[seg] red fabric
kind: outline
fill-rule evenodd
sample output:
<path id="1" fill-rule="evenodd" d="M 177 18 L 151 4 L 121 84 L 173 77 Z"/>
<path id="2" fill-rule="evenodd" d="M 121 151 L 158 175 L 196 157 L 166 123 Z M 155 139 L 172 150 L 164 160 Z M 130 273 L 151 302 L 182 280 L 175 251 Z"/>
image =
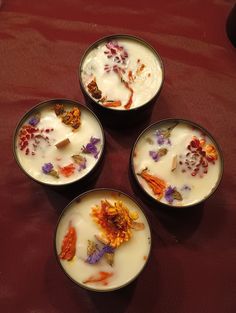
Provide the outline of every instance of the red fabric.
<path id="1" fill-rule="evenodd" d="M 0 55 L 1 151 L 0 155 L 1 173 L 0 187 L 1 193 L 0 226 L 0 311 L 8 313 L 113 312 L 204 313 L 234 313 L 236 309 L 236 260 L 235 141 L 236 65 L 236 51 L 228 40 L 225 30 L 226 19 L 235 1 L 219 0 L 191 1 L 185 0 L 128 1 L 62 0 L 2 0 L 0 11 Z M 222 182 L 216 193 L 201 207 L 177 214 L 157 210 L 143 203 L 144 208 L 151 222 L 153 238 L 152 253 L 147 267 L 136 281 L 122 290 L 106 294 L 98 294 L 86 291 L 76 286 L 63 274 L 54 257 L 53 242 L 54 229 L 59 215 L 66 204 L 83 189 L 76 186 L 62 192 L 41 186 L 25 176 L 14 161 L 12 151 L 12 139 L 14 127 L 23 114 L 34 105 L 46 99 L 62 97 L 74 99 L 84 103 L 77 76 L 78 65 L 85 49 L 98 38 L 114 33 L 125 33 L 140 36 L 154 46 L 162 57 L 165 65 L 165 80 L 161 96 L 157 102 L 150 122 L 169 117 L 182 117 L 199 123 L 213 134 L 223 149 L 225 161 L 225 169 Z M 105 129 L 107 140 L 105 160 L 102 172 L 94 183 L 94 187 L 112 187 L 134 195 L 128 175 L 130 149 L 138 134 L 145 125 L 141 125 L 126 132 Z"/>

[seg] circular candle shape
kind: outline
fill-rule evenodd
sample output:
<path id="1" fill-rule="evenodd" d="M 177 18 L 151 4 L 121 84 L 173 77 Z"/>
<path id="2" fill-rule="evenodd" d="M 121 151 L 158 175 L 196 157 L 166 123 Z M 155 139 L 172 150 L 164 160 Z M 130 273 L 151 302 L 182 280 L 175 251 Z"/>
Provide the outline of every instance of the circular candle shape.
<path id="1" fill-rule="evenodd" d="M 115 121 L 118 117 L 120 123 L 124 123 L 123 118 L 132 119 L 128 121 L 140 119 L 140 117 L 137 113 L 150 113 L 154 103 L 158 96 L 162 86 L 164 77 L 164 68 L 160 57 L 154 49 L 148 43 L 141 39 L 130 35 L 114 35 L 100 39 L 87 49 L 82 59 L 80 66 L 80 82 L 83 93 L 90 104 L 109 120 L 110 118 Z"/>
<path id="2" fill-rule="evenodd" d="M 200 126 L 190 121 L 179 119 L 168 119 L 156 123 L 150 126 L 141 133 L 133 147 L 131 154 L 131 169 L 136 181 L 143 191 L 150 197 L 166 205 L 174 207 L 183 207 L 195 205 L 209 197 L 216 189 L 220 182 L 223 171 L 223 160 L 221 151 L 217 143 L 208 132 Z"/>
<path id="3" fill-rule="evenodd" d="M 119 191 L 105 188 L 103 189 L 96 189 L 86 192 L 75 199 L 64 209 L 57 225 L 55 237 L 55 245 L 57 258 L 64 272 L 77 284 L 85 288 L 96 291 L 110 291 L 121 288 L 128 284 L 136 278 L 142 270 L 147 262 L 149 256 L 151 243 L 151 235 L 148 222 L 140 206 L 129 196 Z M 71 251 L 66 245 L 70 235 Z"/>
<path id="4" fill-rule="evenodd" d="M 88 177 L 97 167 L 101 160 L 104 149 L 104 133 L 101 125 L 95 114 L 82 105 L 75 101 L 66 99 L 54 99 L 40 103 L 29 111 L 22 119 L 17 126 L 14 137 L 14 154 L 18 164 L 26 174 L 38 182 L 49 185 L 54 185 L 58 186 L 72 183 Z"/>

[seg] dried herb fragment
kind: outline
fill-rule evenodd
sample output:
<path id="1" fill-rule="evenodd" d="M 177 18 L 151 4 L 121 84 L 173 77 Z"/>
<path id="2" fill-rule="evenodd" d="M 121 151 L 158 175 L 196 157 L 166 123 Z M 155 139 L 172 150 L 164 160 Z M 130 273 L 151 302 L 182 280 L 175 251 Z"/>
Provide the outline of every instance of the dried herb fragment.
<path id="1" fill-rule="evenodd" d="M 79 165 L 77 166 L 79 166 L 78 171 L 80 171 L 86 168 L 87 159 L 84 157 L 80 155 L 73 155 L 72 157 L 75 163 Z"/>
<path id="2" fill-rule="evenodd" d="M 57 116 L 64 114 L 65 111 L 64 106 L 63 104 L 56 104 L 54 107 L 54 111 Z"/>
<path id="3" fill-rule="evenodd" d="M 95 244 L 96 243 L 90 240 L 88 240 L 87 251 L 87 255 L 90 256 L 94 253 L 95 253 L 97 249 L 97 245 Z"/>
<path id="4" fill-rule="evenodd" d="M 102 95 L 102 94 L 101 90 L 99 90 L 98 86 L 95 79 L 93 80 L 87 85 L 88 91 L 92 96 L 93 97 L 96 99 L 101 99 Z"/>
<path id="5" fill-rule="evenodd" d="M 179 194 L 181 193 L 176 190 L 174 190 L 173 194 L 173 198 L 176 200 L 182 201 L 183 199 L 181 194 Z"/>
<path id="6" fill-rule="evenodd" d="M 67 233 L 64 238 L 62 244 L 61 251 L 59 255 L 59 258 L 69 261 L 72 260 L 75 255 L 76 251 L 76 243 L 77 237 L 75 228 L 73 226 L 72 227 L 70 222 L 69 227 Z"/>
<path id="7" fill-rule="evenodd" d="M 100 271 L 98 275 L 98 276 L 93 275 L 89 277 L 89 278 L 82 282 L 85 284 L 90 283 L 102 283 L 104 285 L 108 285 L 108 277 L 109 279 L 112 275 L 113 277 L 113 272 L 108 272 Z"/>
<path id="8" fill-rule="evenodd" d="M 164 191 L 166 187 L 166 183 L 165 181 L 161 179 L 156 176 L 152 175 L 148 173 L 148 169 L 147 168 L 145 169 L 141 171 L 143 172 L 136 174 L 142 177 L 147 183 L 152 190 L 153 192 L 157 197 L 157 199 L 161 199 L 163 197 Z"/>
<path id="9" fill-rule="evenodd" d="M 105 253 L 105 256 L 104 254 L 107 263 L 111 266 L 113 266 L 114 262 L 114 253 Z"/>
<path id="10" fill-rule="evenodd" d="M 109 107 L 117 107 L 121 106 L 121 101 L 119 100 L 115 101 L 108 101 L 101 103 L 104 105 L 102 106 Z"/>

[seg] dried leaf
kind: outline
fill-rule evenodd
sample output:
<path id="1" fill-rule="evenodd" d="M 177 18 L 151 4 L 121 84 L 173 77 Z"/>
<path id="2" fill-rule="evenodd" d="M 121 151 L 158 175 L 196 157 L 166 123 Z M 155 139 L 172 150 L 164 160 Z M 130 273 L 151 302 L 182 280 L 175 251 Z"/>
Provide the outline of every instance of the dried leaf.
<path id="1" fill-rule="evenodd" d="M 106 253 L 105 256 L 105 258 L 107 262 L 110 266 L 113 266 L 114 262 L 114 253 Z"/>
<path id="2" fill-rule="evenodd" d="M 173 193 L 173 198 L 176 200 L 182 201 L 183 199 L 181 193 L 180 195 L 180 191 L 179 193 L 176 189 Z"/>
<path id="3" fill-rule="evenodd" d="M 50 171 L 49 174 L 50 175 L 56 178 L 59 178 L 59 175 L 57 171 L 53 169 L 53 170 Z"/>
<path id="4" fill-rule="evenodd" d="M 97 245 L 95 244 L 96 243 L 90 240 L 88 240 L 87 251 L 87 255 L 89 256 L 93 254 L 97 249 Z"/>
<path id="5" fill-rule="evenodd" d="M 168 150 L 169 149 L 164 148 L 160 148 L 158 151 L 158 155 L 161 157 L 167 154 Z"/>
<path id="6" fill-rule="evenodd" d="M 149 144 L 153 145 L 154 143 L 154 141 L 149 137 L 147 137 L 146 140 Z"/>
<path id="7" fill-rule="evenodd" d="M 108 245 L 109 243 L 110 242 L 106 239 L 98 235 L 95 235 L 95 238 L 100 242 L 105 245 Z"/>
<path id="8" fill-rule="evenodd" d="M 80 155 L 73 155 L 72 157 L 75 163 L 78 164 L 79 164 L 84 161 L 84 157 Z"/>

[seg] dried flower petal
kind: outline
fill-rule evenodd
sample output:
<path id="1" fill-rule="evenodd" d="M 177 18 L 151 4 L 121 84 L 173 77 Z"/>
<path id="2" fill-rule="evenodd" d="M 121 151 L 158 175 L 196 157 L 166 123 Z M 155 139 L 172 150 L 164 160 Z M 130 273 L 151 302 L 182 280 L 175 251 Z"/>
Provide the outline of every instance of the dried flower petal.
<path id="1" fill-rule="evenodd" d="M 176 189 L 176 187 L 174 187 L 168 186 L 168 187 L 165 192 L 165 197 L 166 201 L 170 203 L 171 204 L 172 204 L 174 200 L 182 201 L 183 199 L 181 194 Z"/>
<path id="2" fill-rule="evenodd" d="M 49 174 L 53 169 L 53 164 L 51 163 L 46 163 L 42 166 L 42 170 L 44 174 Z"/>
<path id="3" fill-rule="evenodd" d="M 136 174 L 142 177 L 147 183 L 152 190 L 153 192 L 157 197 L 157 199 L 161 199 L 163 195 L 164 191 L 166 187 L 166 182 L 158 177 L 150 174 L 149 175 L 148 170 L 147 168 L 143 170 L 141 171 L 143 172 Z"/>
<path id="4" fill-rule="evenodd" d="M 108 283 L 107 279 L 111 277 L 112 275 L 113 277 L 113 273 L 111 272 L 106 272 L 100 271 L 98 276 L 94 276 L 94 275 L 91 276 L 87 279 L 83 281 L 84 284 L 91 283 L 102 283 L 104 285 L 108 285 Z"/>
<path id="5" fill-rule="evenodd" d="M 103 256 L 106 253 L 114 253 L 114 249 L 110 246 L 109 245 L 105 245 L 100 251 L 97 246 L 96 249 L 92 254 L 90 254 L 86 260 L 86 262 L 90 264 L 94 264 L 98 262 Z"/>
<path id="6" fill-rule="evenodd" d="M 113 266 L 114 262 L 114 253 L 105 253 L 105 255 L 104 255 L 107 262 L 110 266 Z"/>
<path id="7" fill-rule="evenodd" d="M 28 123 L 32 126 L 34 127 L 39 123 L 40 119 L 40 115 L 38 114 L 37 114 L 33 116 L 29 119 Z"/>
<path id="8" fill-rule="evenodd" d="M 72 260 L 75 255 L 76 251 L 76 244 L 77 236 L 75 228 L 72 225 L 71 227 L 71 223 L 70 222 L 68 230 L 63 240 L 63 241 L 61 249 L 61 254 L 60 252 L 59 256 L 61 259 L 69 261 Z"/>
<path id="9" fill-rule="evenodd" d="M 97 150 L 96 143 L 97 145 L 100 141 L 100 139 L 98 138 L 92 137 L 91 136 L 90 141 L 87 145 L 82 147 L 82 152 L 87 154 L 91 154 L 95 157 L 93 158 L 97 158 L 99 153 L 98 148 Z"/>
<path id="10" fill-rule="evenodd" d="M 94 253 L 95 253 L 97 249 L 97 245 L 95 244 L 96 243 L 90 240 L 88 240 L 87 251 L 87 255 L 90 256 Z"/>

